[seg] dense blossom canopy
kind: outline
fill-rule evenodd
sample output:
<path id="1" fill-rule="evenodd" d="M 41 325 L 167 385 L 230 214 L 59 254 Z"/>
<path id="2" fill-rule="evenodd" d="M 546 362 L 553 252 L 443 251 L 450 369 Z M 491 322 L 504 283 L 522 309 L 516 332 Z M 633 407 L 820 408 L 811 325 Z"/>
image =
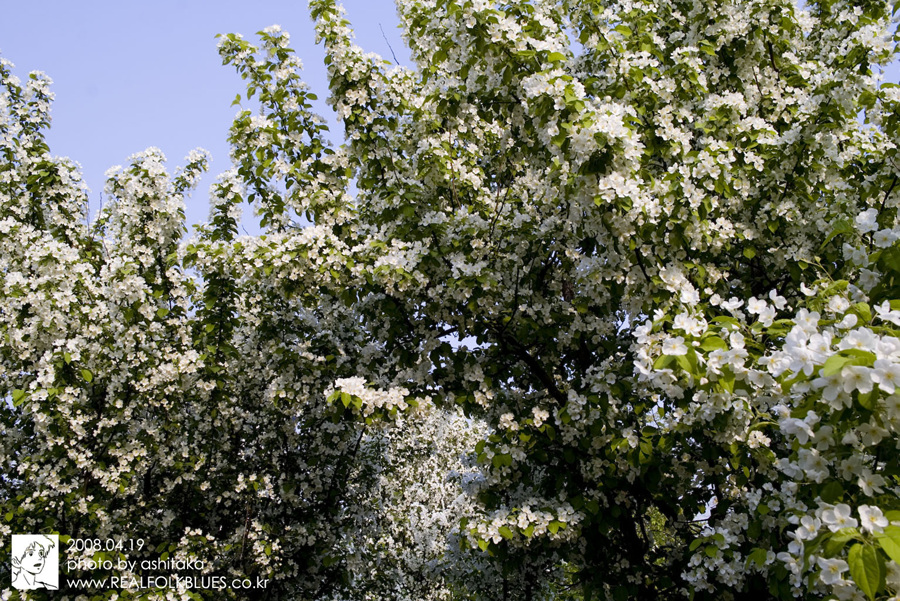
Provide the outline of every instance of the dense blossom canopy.
<path id="1" fill-rule="evenodd" d="M 900 87 L 882 82 L 881 68 L 895 56 L 893 6 L 885 1 L 689 0 L 554 1 L 399 0 L 397 6 L 416 68 L 395 67 L 356 47 L 342 9 L 331 0 L 312 0 L 309 7 L 327 52 L 331 103 L 347 131 L 344 145 L 331 146 L 284 32 L 275 27 L 261 31 L 259 48 L 234 33 L 220 37 L 220 53 L 247 82 L 246 104 L 230 130 L 233 166 L 212 188 L 210 221 L 184 238 L 183 199 L 207 164 L 201 152 L 170 177 L 160 152 L 150 148 L 109 173 L 106 205 L 95 223 L 86 222 L 86 194 L 73 163 L 51 156 L 42 136 L 49 123 L 49 81 L 34 73 L 24 85 L 0 62 L 0 391 L 9 401 L 0 407 L 1 535 L 40 531 L 75 536 L 139 536 L 153 542 L 152 552 L 204 559 L 208 573 L 272 578 L 268 599 L 899 599 L 900 577 Z M 121 591 L 121 598 L 243 597 L 239 591 Z M 254 204 L 264 235 L 237 236 L 243 202 Z"/>

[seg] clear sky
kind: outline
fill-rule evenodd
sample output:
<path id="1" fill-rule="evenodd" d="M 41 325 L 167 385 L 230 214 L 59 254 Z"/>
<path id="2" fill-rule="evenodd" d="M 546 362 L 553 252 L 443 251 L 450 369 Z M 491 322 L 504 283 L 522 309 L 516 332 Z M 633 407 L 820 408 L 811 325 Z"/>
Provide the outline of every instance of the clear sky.
<path id="1" fill-rule="evenodd" d="M 84 178 L 91 189 L 92 216 L 99 206 L 106 169 L 124 163 L 129 155 L 154 145 L 164 150 L 172 171 L 193 148 L 201 147 L 213 153 L 210 171 L 188 203 L 187 217 L 191 224 L 207 220 L 207 190 L 217 174 L 229 168 L 227 131 L 238 108 L 230 105 L 236 94 L 243 92 L 243 82 L 231 67 L 222 66 L 216 48 L 215 34 L 236 32 L 253 41 L 255 32 L 276 23 L 291 34 L 291 45 L 304 62 L 304 78 L 319 97 L 317 111 L 332 122 L 332 142 L 340 142 L 344 135 L 324 101 L 327 95 L 323 48 L 314 44 L 314 31 L 304 0 L 140 0 L 41 0 L 0 0 L 0 54 L 16 65 L 15 73 L 24 79 L 31 70 L 42 70 L 54 80 L 53 124 L 48 139 L 53 154 L 71 157 L 82 165 Z M 408 62 L 408 54 L 400 34 L 392 0 L 343 0 L 361 47 L 389 59 L 392 47 L 400 61 Z M 889 81 L 897 82 L 900 71 L 895 63 L 886 75 Z"/>
<path id="2" fill-rule="evenodd" d="M 227 133 L 238 107 L 230 105 L 236 94 L 244 92 L 244 83 L 231 66 L 223 66 L 217 52 L 215 34 L 234 32 L 256 42 L 255 32 L 276 23 L 291 34 L 291 46 L 304 62 L 304 79 L 319 97 L 317 111 L 331 121 L 331 140 L 339 143 L 344 135 L 324 101 L 328 97 L 323 47 L 315 45 L 315 35 L 305 0 L 207 0 L 127 0 L 43 1 L 0 0 L 0 55 L 14 63 L 14 73 L 24 80 L 31 70 L 43 71 L 54 81 L 53 123 L 47 140 L 54 155 L 67 156 L 80 163 L 91 194 L 92 218 L 99 205 L 107 168 L 124 163 L 128 156 L 153 145 L 164 151 L 171 172 L 193 148 L 202 147 L 212 154 L 210 170 L 187 205 L 188 222 L 198 223 L 207 219 L 207 190 L 217 174 L 229 168 Z M 408 56 L 392 0 L 344 0 L 343 4 L 356 31 L 357 41 L 365 50 L 392 58 L 386 37 L 400 61 L 408 62 Z"/>

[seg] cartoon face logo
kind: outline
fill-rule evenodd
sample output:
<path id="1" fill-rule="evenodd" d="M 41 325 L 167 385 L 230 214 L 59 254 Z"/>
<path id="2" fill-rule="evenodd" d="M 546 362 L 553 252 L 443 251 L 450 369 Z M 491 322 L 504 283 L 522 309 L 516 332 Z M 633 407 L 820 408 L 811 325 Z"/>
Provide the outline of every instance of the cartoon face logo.
<path id="1" fill-rule="evenodd" d="M 58 535 L 12 535 L 12 587 L 21 590 L 30 590 L 42 588 L 57 590 L 58 586 Z"/>

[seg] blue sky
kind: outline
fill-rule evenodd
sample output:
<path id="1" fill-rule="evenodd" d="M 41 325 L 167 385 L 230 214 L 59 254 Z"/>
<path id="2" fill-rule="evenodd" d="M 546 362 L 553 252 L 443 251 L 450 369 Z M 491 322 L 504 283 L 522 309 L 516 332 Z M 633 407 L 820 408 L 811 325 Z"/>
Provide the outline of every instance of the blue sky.
<path id="1" fill-rule="evenodd" d="M 154 145 L 164 150 L 172 171 L 194 147 L 202 147 L 212 153 L 210 170 L 188 203 L 187 214 L 190 224 L 207 220 L 207 190 L 217 174 L 229 168 L 227 131 L 238 108 L 230 105 L 236 94 L 243 91 L 243 83 L 231 67 L 222 66 L 216 48 L 215 34 L 237 32 L 252 40 L 256 31 L 276 23 L 291 34 L 291 44 L 304 63 L 304 78 L 320 99 L 316 110 L 331 121 L 331 141 L 340 142 L 344 135 L 324 101 L 327 94 L 323 49 L 315 44 L 313 27 L 304 0 L 233 0 L 81 1 L 44 0 L 40 2 L 0 0 L 0 54 L 16 65 L 16 74 L 23 78 L 32 70 L 42 70 L 54 80 L 53 124 L 48 138 L 53 154 L 70 157 L 82 165 L 84 178 L 91 189 L 92 216 L 99 206 L 105 173 L 109 167 L 124 163 L 128 156 Z M 394 5 L 391 0 L 344 0 L 343 4 L 356 31 L 357 41 L 364 49 L 390 58 L 389 42 L 400 61 L 409 60 L 399 29 Z M 900 71 L 895 63 L 886 78 L 897 83 Z"/>
<path id="2" fill-rule="evenodd" d="M 230 105 L 236 94 L 244 91 L 243 82 L 231 66 L 223 66 L 217 52 L 215 34 L 236 32 L 255 42 L 255 32 L 276 23 L 291 34 L 291 45 L 304 62 L 304 79 L 319 96 L 317 111 L 331 120 L 331 141 L 340 142 L 344 135 L 324 101 L 327 91 L 324 50 L 314 43 L 313 24 L 308 15 L 305 0 L 219 0 L 215 2 L 160 0 L 150 2 L 129 0 L 84 2 L 0 0 L 0 55 L 15 64 L 15 74 L 24 79 L 29 71 L 41 70 L 52 78 L 55 97 L 48 140 L 52 154 L 69 157 L 81 164 L 84 178 L 91 189 L 92 216 L 99 206 L 106 169 L 124 163 L 128 156 L 154 145 L 166 154 L 171 172 L 191 150 L 200 146 L 213 154 L 210 170 L 187 205 L 187 217 L 191 224 L 207 220 L 207 190 L 217 174 L 229 168 L 227 133 L 238 107 Z M 386 36 L 400 61 L 409 60 L 392 0 L 344 0 L 345 9 L 356 31 L 357 43 L 367 50 L 391 58 Z"/>

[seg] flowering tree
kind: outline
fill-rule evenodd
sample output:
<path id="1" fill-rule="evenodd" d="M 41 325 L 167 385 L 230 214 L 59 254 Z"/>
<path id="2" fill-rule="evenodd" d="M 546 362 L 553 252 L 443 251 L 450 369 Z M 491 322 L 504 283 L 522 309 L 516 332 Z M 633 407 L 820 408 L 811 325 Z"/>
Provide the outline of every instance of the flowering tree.
<path id="1" fill-rule="evenodd" d="M 281 598 L 312 598 L 343 578 L 343 568 L 332 559 L 341 533 L 342 505 L 363 432 L 353 420 L 342 420 L 326 390 L 342 375 L 356 375 L 368 361 L 379 362 L 379 350 L 362 336 L 355 313 L 325 289 L 331 285 L 320 273 L 331 263 L 342 269 L 341 245 L 328 228 L 273 232 L 267 237 L 236 239 L 236 218 L 247 184 L 230 171 L 213 187 L 210 222 L 184 243 L 183 198 L 205 166 L 206 156 L 195 152 L 175 177 L 168 176 L 161 153 L 152 148 L 109 172 L 107 203 L 95 224 L 85 223 L 86 195 L 73 165 L 50 156 L 43 138 L 50 102 L 46 79 L 35 75 L 23 86 L 2 63 L 0 229 L 2 360 L 1 366 L 3 446 L 0 451 L 4 546 L 10 533 L 56 531 L 75 538 L 144 540 L 147 545 L 128 559 L 193 558 L 205 562 L 204 574 L 270 579 L 266 594 Z M 156 598 L 156 591 L 125 592 L 126 596 Z"/>
<path id="2" fill-rule="evenodd" d="M 896 456 L 897 300 L 896 87 L 879 84 L 878 67 L 893 57 L 891 7 L 886 4 L 747 2 L 736 4 L 537 2 L 508 4 L 439 2 L 397 4 L 418 70 L 391 69 L 354 47 L 339 9 L 329 2 L 311 3 L 330 60 L 332 100 L 348 131 L 347 158 L 357 177 L 359 271 L 382 298 L 369 323 L 406 366 L 404 385 L 486 417 L 495 430 L 476 450 L 488 476 L 482 512 L 467 522 L 470 541 L 506 563 L 560 554 L 573 568 L 585 595 L 613 598 L 772 596 L 888 597 L 897 593 Z M 475 348 L 453 345 L 450 337 L 477 339 Z"/>
<path id="3" fill-rule="evenodd" d="M 348 600 L 398 598 L 403 599 L 444 600 L 457 598 L 454 592 L 489 587 L 498 581 L 495 567 L 487 558 L 468 553 L 460 543 L 459 523 L 462 516 L 475 510 L 475 493 L 483 481 L 474 460 L 473 448 L 484 433 L 484 428 L 467 421 L 460 411 L 444 412 L 425 402 L 418 411 L 384 428 L 373 430 L 363 439 L 359 455 L 358 470 L 371 470 L 373 474 L 354 478 L 353 503 L 350 507 L 353 527 L 347 529 L 340 545 L 342 557 L 346 557 L 351 578 L 332 598 Z"/>
<path id="4" fill-rule="evenodd" d="M 41 137 L 49 96 L 40 76 L 21 88 L 5 67 L 2 133 L 2 386 L 12 403 L 3 409 L 4 534 L 43 527 L 72 532 L 110 532 L 124 524 L 164 534 L 174 551 L 206 557 L 235 574 L 270 573 L 284 598 L 538 598 L 575 596 L 586 599 L 896 598 L 900 593 L 900 391 L 900 191 L 897 187 L 900 92 L 878 75 L 895 54 L 892 6 L 885 2 L 648 2 L 403 0 L 397 4 L 416 68 L 391 67 L 356 47 L 341 8 L 329 0 L 312 0 L 309 7 L 327 52 L 331 102 L 346 127 L 346 144 L 330 148 L 283 31 L 264 30 L 261 50 L 233 33 L 220 39 L 223 59 L 238 69 L 260 111 L 241 111 L 231 130 L 234 166 L 213 189 L 211 222 L 182 244 L 181 200 L 205 162 L 199 154 L 174 178 L 167 177 L 158 152 L 141 154 L 109 178 L 110 205 L 93 227 L 83 223 L 84 194 L 71 164 L 50 157 Z M 445 477 L 422 478 L 437 465 L 453 470 L 469 453 L 482 470 L 475 495 L 458 499 Z M 237 238 L 237 215 L 244 200 L 254 203 L 266 236 Z M 443 552 L 455 536 L 467 553 Z M 438 423 L 454 423 L 463 433 L 455 439 Z M 427 437 L 436 455 L 416 451 Z"/>

